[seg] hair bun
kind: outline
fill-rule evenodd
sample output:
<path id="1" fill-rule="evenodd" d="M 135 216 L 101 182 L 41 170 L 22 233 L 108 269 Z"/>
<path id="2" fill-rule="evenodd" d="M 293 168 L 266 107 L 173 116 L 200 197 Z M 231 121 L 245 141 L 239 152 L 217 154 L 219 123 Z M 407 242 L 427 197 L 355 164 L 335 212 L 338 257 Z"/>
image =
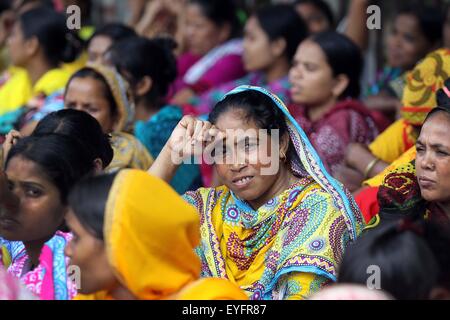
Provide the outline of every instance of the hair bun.
<path id="1" fill-rule="evenodd" d="M 436 95 L 437 105 L 442 108 L 445 108 L 450 110 L 450 78 L 448 78 L 444 83 L 444 87 L 438 90 Z"/>

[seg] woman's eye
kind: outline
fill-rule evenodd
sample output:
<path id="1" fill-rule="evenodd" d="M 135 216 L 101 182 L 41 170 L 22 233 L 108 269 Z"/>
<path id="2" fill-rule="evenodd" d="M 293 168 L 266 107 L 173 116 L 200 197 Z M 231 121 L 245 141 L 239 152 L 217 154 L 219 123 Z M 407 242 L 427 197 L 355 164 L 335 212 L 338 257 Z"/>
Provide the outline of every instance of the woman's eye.
<path id="1" fill-rule="evenodd" d="M 306 64 L 304 65 L 305 69 L 305 70 L 310 71 L 310 72 L 315 71 L 316 68 L 314 68 L 316 67 L 310 64 Z"/>
<path id="2" fill-rule="evenodd" d="M 34 188 L 27 188 L 26 190 L 26 194 L 27 196 L 35 198 L 40 196 L 42 195 L 42 191 L 38 189 Z"/>
<path id="3" fill-rule="evenodd" d="M 444 151 L 439 150 L 437 151 L 438 155 L 443 156 L 448 156 L 449 154 L 448 153 Z"/>

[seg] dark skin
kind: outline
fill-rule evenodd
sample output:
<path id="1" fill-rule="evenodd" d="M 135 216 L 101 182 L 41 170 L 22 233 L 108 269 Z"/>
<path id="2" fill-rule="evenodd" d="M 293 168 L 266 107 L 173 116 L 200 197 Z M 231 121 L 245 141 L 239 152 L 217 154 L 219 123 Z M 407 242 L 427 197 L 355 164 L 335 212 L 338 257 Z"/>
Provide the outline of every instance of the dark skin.
<path id="1" fill-rule="evenodd" d="M 43 169 L 33 162 L 17 155 L 10 160 L 6 169 L 6 173 L 9 191 L 9 196 L 7 201 L 16 203 L 13 211 L 2 210 L 0 218 L 0 235 L 5 239 L 11 241 L 22 241 L 29 257 L 28 266 L 30 270 L 39 264 L 39 257 L 44 243 L 53 237 L 56 231 L 63 225 L 66 206 L 61 202 L 60 193 L 58 189 L 49 178 L 42 173 Z M 24 272 L 29 271 L 25 268 Z"/>
<path id="2" fill-rule="evenodd" d="M 438 112 L 430 117 L 424 124 L 420 135 L 416 144 L 417 153 L 416 158 L 416 173 L 422 196 L 426 201 L 435 203 L 450 217 L 450 147 L 450 142 L 446 139 L 441 138 L 447 135 L 450 129 L 450 115 L 445 112 Z"/>
<path id="3" fill-rule="evenodd" d="M 346 186 L 349 190 L 355 194 L 359 192 L 364 180 L 375 176 L 383 171 L 389 164 L 379 160 L 367 174 L 367 177 L 363 177 L 368 165 L 376 158 L 364 144 L 353 143 L 348 146 L 345 161 L 335 172 L 334 177 Z"/>
<path id="4" fill-rule="evenodd" d="M 172 153 L 176 150 L 181 150 L 184 156 L 195 155 L 192 146 L 198 143 L 204 144 L 207 149 L 226 138 L 225 143 L 225 152 L 220 155 L 228 159 L 221 164 L 215 164 L 218 176 L 221 182 L 231 189 L 237 196 L 246 201 L 256 210 L 268 201 L 281 193 L 297 180 L 285 161 L 281 159 L 278 171 L 270 174 L 262 174 L 261 170 L 265 166 L 260 162 L 250 162 L 263 146 L 251 138 L 246 140 L 244 135 L 226 135 L 224 131 L 240 129 L 244 130 L 251 129 L 260 129 L 254 122 L 245 120 L 240 109 L 228 111 L 220 115 L 215 125 L 205 121 L 201 121 L 189 116 L 183 118 L 173 132 L 169 140 L 148 172 L 166 181 L 170 181 L 179 166 L 172 161 Z M 289 136 L 283 136 L 279 148 L 279 155 L 286 155 L 289 143 Z M 234 143 L 238 146 L 233 153 L 228 145 Z M 272 152 L 271 147 L 264 149 Z M 240 143 L 243 138 L 246 143 Z M 238 145 L 243 145 L 242 151 Z"/>

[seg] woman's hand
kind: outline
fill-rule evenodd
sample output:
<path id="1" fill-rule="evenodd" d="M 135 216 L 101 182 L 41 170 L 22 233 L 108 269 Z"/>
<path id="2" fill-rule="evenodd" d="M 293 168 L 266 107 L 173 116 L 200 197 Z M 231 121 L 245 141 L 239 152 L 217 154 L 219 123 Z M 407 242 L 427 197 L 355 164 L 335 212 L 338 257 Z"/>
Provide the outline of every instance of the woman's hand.
<path id="1" fill-rule="evenodd" d="M 15 130 L 12 130 L 6 135 L 5 140 L 2 146 L 2 155 L 3 159 L 2 163 L 4 164 L 5 161 L 12 147 L 16 144 L 18 140 L 22 138 L 22 137 L 21 133 Z"/>
<path id="2" fill-rule="evenodd" d="M 182 157 L 184 159 L 194 156 L 201 156 L 204 152 L 214 142 L 224 137 L 224 134 L 209 122 L 207 121 L 202 121 L 192 116 L 184 116 L 172 133 L 167 144 L 171 151 Z"/>
<path id="3" fill-rule="evenodd" d="M 364 180 L 363 174 L 356 170 L 345 165 L 339 165 L 334 174 L 334 178 L 341 182 L 350 192 L 353 192 L 361 188 L 362 184 Z"/>
<path id="4" fill-rule="evenodd" d="M 191 116 L 185 116 L 177 125 L 163 149 L 155 160 L 153 164 L 147 172 L 162 179 L 167 182 L 170 182 L 177 169 L 182 162 L 193 157 L 200 157 L 210 148 L 214 146 L 216 142 L 222 140 L 225 135 L 221 131 L 216 128 L 209 122 L 199 120 Z"/>

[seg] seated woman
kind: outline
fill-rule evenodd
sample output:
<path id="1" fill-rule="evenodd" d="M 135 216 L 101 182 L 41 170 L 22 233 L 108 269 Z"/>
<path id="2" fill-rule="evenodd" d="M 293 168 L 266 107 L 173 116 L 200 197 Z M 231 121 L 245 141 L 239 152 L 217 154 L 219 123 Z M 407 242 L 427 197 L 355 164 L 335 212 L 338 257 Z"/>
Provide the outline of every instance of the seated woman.
<path id="1" fill-rule="evenodd" d="M 125 25 L 118 23 L 111 23 L 105 25 L 97 30 L 95 32 L 89 40 L 87 45 L 88 61 L 90 63 L 95 63 L 99 64 L 103 63 L 104 55 L 113 44 L 125 39 L 130 38 L 137 36 L 136 32 L 131 28 Z"/>
<path id="2" fill-rule="evenodd" d="M 226 278 L 236 283 L 253 299 L 302 299 L 317 291 L 324 285 L 335 280 L 337 268 L 346 246 L 358 236 L 363 226 L 362 218 L 348 194 L 327 172 L 304 132 L 278 98 L 263 88 L 247 86 L 241 86 L 230 92 L 216 106 L 210 115 L 208 123 L 186 116 L 179 124 L 166 145 L 148 172 L 169 181 L 177 169 L 180 157 L 189 158 L 202 150 L 202 145 L 207 144 L 205 152 L 211 156 L 219 178 L 224 185 L 216 188 L 205 188 L 186 193 L 184 198 L 196 207 L 200 215 L 202 240 L 197 252 L 202 262 L 202 276 Z"/>
<path id="3" fill-rule="evenodd" d="M 414 218 L 424 218 L 450 228 L 450 202 L 449 181 L 450 143 L 445 138 L 450 127 L 450 90 L 445 86 L 446 90 L 440 90 L 448 99 L 438 99 L 439 105 L 428 114 L 416 143 L 417 154 L 416 159 L 411 162 L 397 167 L 387 174 L 378 192 L 378 200 L 380 208 L 379 218 L 386 219 L 398 218 L 398 214 Z"/>
<path id="4" fill-rule="evenodd" d="M 190 98 L 223 83 L 240 78 L 245 74 L 241 60 L 242 50 L 242 40 L 238 39 L 240 29 L 237 17 L 237 12 L 232 0 L 191 0 L 187 2 L 185 12 L 186 16 L 184 30 L 184 35 L 187 52 L 178 57 L 178 77 L 173 87 L 173 97 L 172 102 L 177 105 L 182 105 L 188 103 Z"/>
<path id="5" fill-rule="evenodd" d="M 245 70 L 250 73 L 243 78 L 220 85 L 199 96 L 193 97 L 184 109 L 184 113 L 196 115 L 209 114 L 213 107 L 223 96 L 227 92 L 240 85 L 251 85 L 264 87 L 275 94 L 287 104 L 290 104 L 288 73 L 291 66 L 293 57 L 298 46 L 307 36 L 306 26 L 291 5 L 267 5 L 256 11 L 248 20 L 244 29 L 243 52 L 243 61 Z"/>
<path id="6" fill-rule="evenodd" d="M 64 247 L 71 238 L 71 234 L 67 232 L 64 222 L 64 218 L 67 208 L 67 198 L 69 190 L 80 178 L 94 170 L 95 155 L 76 139 L 68 136 L 55 134 L 40 136 L 32 136 L 21 139 L 13 147 L 9 153 L 5 163 L 5 173 L 1 173 L 1 181 L 2 207 L 0 219 L 0 233 L 2 246 L 0 263 L 4 264 L 10 274 L 20 279 L 35 296 L 45 300 L 64 300 L 71 299 L 76 293 L 76 286 L 68 274 L 69 261 L 64 257 Z M 16 202 L 12 205 L 4 206 L 5 202 Z"/>
<path id="7" fill-rule="evenodd" d="M 353 192 L 358 193 L 360 188 L 365 185 L 376 187 L 380 185 L 387 172 L 387 167 L 395 162 L 395 166 L 410 162 L 415 156 L 414 146 L 427 113 L 436 105 L 436 92 L 444 85 L 444 81 L 450 76 L 450 49 L 440 49 L 431 53 L 408 74 L 402 100 L 401 118 L 389 127 L 372 142 L 368 147 L 362 144 L 351 144 L 347 150 L 345 167 L 342 172 L 338 174 L 337 178 Z"/>
<path id="8" fill-rule="evenodd" d="M 365 97 L 364 101 L 368 108 L 381 112 L 392 120 L 396 119 L 401 105 L 402 94 L 405 83 L 405 77 L 406 73 L 414 68 L 414 66 L 430 52 L 439 48 L 441 44 L 443 19 L 441 13 L 438 9 L 428 6 L 420 4 L 403 8 L 396 14 L 391 33 L 389 35 L 385 44 L 386 52 L 386 66 L 378 72 L 376 77 L 373 82 L 369 85 L 364 93 Z"/>
<path id="9" fill-rule="evenodd" d="M 144 146 L 132 135 L 126 132 L 132 130 L 131 126 L 134 119 L 134 107 L 128 85 L 124 79 L 114 70 L 105 66 L 92 64 L 80 70 L 71 77 L 67 86 L 64 98 L 65 107 L 69 109 L 74 109 L 87 112 L 95 118 L 100 124 L 104 133 L 111 135 L 111 143 L 114 150 L 114 158 L 106 171 L 110 172 L 124 168 L 134 168 L 146 170 L 149 168 L 153 160 Z"/>
<path id="10" fill-rule="evenodd" d="M 14 25 L 11 35 L 8 41 L 8 48 L 13 65 L 22 69 L 16 71 L 20 81 L 12 82 L 17 85 L 11 87 L 6 84 L 0 90 L 1 101 L 8 101 L 8 95 L 23 98 L 11 108 L 1 108 L 0 127 L 0 134 L 6 134 L 12 129 L 20 129 L 24 135 L 30 134 L 34 128 L 35 122 L 41 119 L 48 113 L 63 106 L 63 90 L 70 76 L 69 72 L 61 67 L 62 62 L 71 62 L 77 57 L 81 48 L 81 43 L 77 39 L 76 35 L 71 33 L 67 30 L 65 16 L 45 7 L 37 7 L 21 14 Z"/>
<path id="11" fill-rule="evenodd" d="M 169 88 L 176 76 L 176 60 L 172 52 L 175 44 L 171 39 L 148 39 L 140 37 L 133 37 L 119 42 L 111 47 L 108 53 L 108 62 L 116 68 L 130 84 L 135 103 L 135 121 L 134 133 L 136 137 L 147 149 L 154 159 L 158 156 L 176 126 L 183 116 L 180 108 L 166 103 L 165 99 Z M 201 179 L 198 165 L 184 164 L 171 181 L 171 185 L 180 194 L 201 186 Z"/>
<path id="12" fill-rule="evenodd" d="M 103 300 L 107 299 L 128 300 L 217 300 L 247 299 L 246 295 L 232 282 L 222 279 L 199 279 L 201 264 L 194 251 L 200 240 L 198 215 L 192 207 L 186 203 L 164 182 L 142 171 L 134 170 L 124 170 L 116 174 L 94 177 L 82 181 L 72 190 L 69 196 L 70 209 L 67 216 L 67 222 L 75 237 L 66 248 L 66 255 L 70 257 L 73 264 L 80 267 L 80 291 L 83 295 L 76 296 L 77 300 Z"/>
<path id="13" fill-rule="evenodd" d="M 383 125 L 376 123 L 372 115 L 358 99 L 360 92 L 359 82 L 362 65 L 362 58 L 359 48 L 349 39 L 345 36 L 334 32 L 326 32 L 314 35 L 301 43 L 294 58 L 294 64 L 290 71 L 289 78 L 291 85 L 291 94 L 294 105 L 289 108 L 296 119 L 307 134 L 322 160 L 331 174 L 335 173 L 338 166 L 343 162 L 347 146 L 353 142 L 370 143 L 376 136 Z"/>

